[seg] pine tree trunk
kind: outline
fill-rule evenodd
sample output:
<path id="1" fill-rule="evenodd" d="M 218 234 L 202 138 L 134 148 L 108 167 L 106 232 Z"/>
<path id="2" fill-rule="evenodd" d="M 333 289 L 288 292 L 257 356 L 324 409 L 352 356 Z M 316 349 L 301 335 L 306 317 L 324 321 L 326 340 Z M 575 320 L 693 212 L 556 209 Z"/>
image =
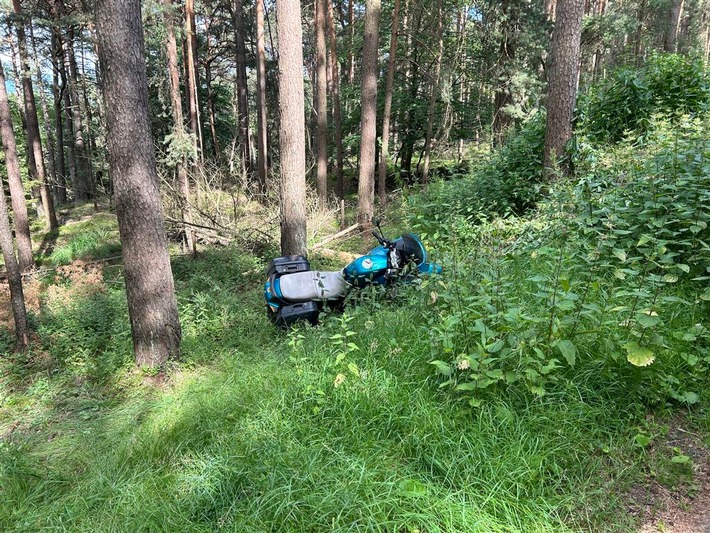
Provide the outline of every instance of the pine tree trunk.
<path id="1" fill-rule="evenodd" d="M 24 190 L 21 178 L 20 165 L 12 123 L 11 113 L 6 89 L 4 72 L 0 63 L 0 132 L 5 159 L 5 163 L 12 204 L 13 215 L 15 226 L 19 265 L 20 272 L 28 272 L 34 265 L 30 232 Z"/>
<path id="2" fill-rule="evenodd" d="M 354 84 L 355 74 L 355 53 L 354 49 L 355 43 L 355 27 L 354 4 L 354 0 L 348 0 L 348 25 L 350 46 L 348 52 L 348 82 L 350 85 Z"/>
<path id="3" fill-rule="evenodd" d="M 374 191 L 376 147 L 377 80 L 377 64 L 379 23 L 381 7 L 380 0 L 365 0 L 365 21 L 362 66 L 362 85 L 360 163 L 358 190 L 358 222 L 365 228 L 370 227 L 374 211 Z"/>
<path id="4" fill-rule="evenodd" d="M 16 351 L 23 351 L 29 344 L 29 332 L 20 269 L 15 255 L 7 205 L 4 189 L 0 186 L 0 246 L 3 256 L 9 284 L 12 310 L 15 325 Z M 7 103 L 6 94 L 4 103 Z"/>
<path id="5" fill-rule="evenodd" d="M 212 61 L 210 57 L 204 62 L 205 68 L 205 81 L 207 88 L 207 100 L 208 116 L 210 128 L 210 133 L 213 145 L 213 154 L 217 162 L 219 161 L 221 149 L 216 129 L 216 116 L 214 104 L 214 97 L 212 87 L 212 73 L 211 69 Z"/>
<path id="6" fill-rule="evenodd" d="M 513 0 L 502 0 L 501 9 L 503 18 L 502 29 L 502 35 L 499 50 L 497 69 L 497 85 L 494 98 L 493 141 L 495 145 L 501 145 L 504 141 L 509 129 L 513 124 L 513 120 L 507 108 L 514 103 L 511 84 L 512 73 L 511 69 L 516 57 L 518 41 L 517 30 L 517 21 L 518 15 Z"/>
<path id="7" fill-rule="evenodd" d="M 264 0 L 256 0 L 256 20 L 257 42 L 257 89 L 256 93 L 257 109 L 257 163 L 260 187 L 262 195 L 267 192 L 268 161 L 267 152 L 267 123 L 266 100 L 266 63 L 264 13 Z"/>
<path id="8" fill-rule="evenodd" d="M 427 125 L 425 141 L 424 164 L 422 176 L 422 182 L 425 186 L 428 183 L 430 163 L 431 148 L 433 133 L 433 125 L 435 117 L 437 95 L 438 97 L 444 43 L 443 42 L 443 23 L 442 0 L 439 0 L 437 12 L 438 17 L 437 27 L 438 49 L 435 65 L 434 75 L 431 80 L 431 87 L 428 106 L 427 119 Z"/>
<path id="9" fill-rule="evenodd" d="M 242 0 L 235 0 L 233 13 L 235 32 L 236 56 L 236 76 L 237 92 L 238 114 L 238 128 L 240 144 L 240 153 L 242 157 L 245 172 L 250 175 L 252 170 L 249 137 L 248 90 L 246 68 L 243 11 L 243 5 Z"/>
<path id="10" fill-rule="evenodd" d="M 392 105 L 398 34 L 398 24 L 400 4 L 400 0 L 395 0 L 392 17 L 392 24 L 389 53 L 383 112 L 381 153 L 379 171 L 378 188 L 380 203 L 380 208 L 384 209 L 386 202 L 386 184 L 387 166 L 389 155 L 389 143 L 391 111 Z"/>
<path id="11" fill-rule="evenodd" d="M 281 250 L 284 255 L 298 254 L 303 255 L 307 254 L 306 227 L 305 148 L 305 118 L 301 13 L 300 0 L 280 0 L 277 4 L 277 28 L 278 50 L 280 130 L 281 226 Z"/>
<path id="12" fill-rule="evenodd" d="M 185 5 L 186 40 L 184 45 L 186 80 L 186 89 L 188 100 L 190 131 L 195 135 L 195 151 L 201 160 L 203 147 L 201 131 L 199 120 L 199 105 L 197 91 L 196 64 L 195 52 L 197 47 L 196 43 L 195 24 L 194 0 L 186 0 Z"/>
<path id="13" fill-rule="evenodd" d="M 62 98 L 59 83 L 59 70 L 57 54 L 61 52 L 61 45 L 57 46 L 58 40 L 58 28 L 52 28 L 52 57 L 53 67 L 53 82 L 52 86 L 54 109 L 56 140 L 56 152 L 57 174 L 56 192 L 57 200 L 60 205 L 67 203 L 66 161 L 64 155 L 64 136 L 62 114 L 63 114 L 62 103 Z"/>
<path id="14" fill-rule="evenodd" d="M 669 26 L 664 43 L 664 51 L 671 53 L 676 53 L 678 49 L 677 44 L 680 25 L 681 20 L 684 7 L 684 0 L 673 0 L 671 5 Z"/>
<path id="15" fill-rule="evenodd" d="M 339 66 L 337 54 L 335 26 L 332 1 L 328 0 L 328 24 L 330 47 L 330 58 L 332 78 L 332 96 L 333 116 L 336 151 L 336 167 L 337 189 L 338 199 L 344 200 L 343 146 L 342 123 L 340 92 L 340 79 Z"/>
<path id="16" fill-rule="evenodd" d="M 94 180 L 91 174 L 82 118 L 82 105 L 79 93 L 78 80 L 78 71 L 74 51 L 74 29 L 70 28 L 67 39 L 64 43 L 65 53 L 65 68 L 68 78 L 68 86 L 71 103 L 71 110 L 74 139 L 74 151 L 76 164 L 77 186 L 74 199 L 77 204 L 91 199 L 94 195 Z"/>
<path id="17" fill-rule="evenodd" d="M 40 106 L 42 110 L 44 131 L 47 142 L 47 152 L 49 163 L 49 171 L 51 187 L 50 188 L 52 198 L 58 200 L 58 186 L 57 168 L 54 145 L 55 141 L 50 121 L 50 118 L 44 88 L 44 82 L 40 68 L 32 23 L 29 23 L 30 33 L 30 39 L 33 51 L 33 64 L 39 86 L 39 92 Z"/>
<path id="18" fill-rule="evenodd" d="M 22 69 L 22 80 L 24 103 L 27 125 L 28 150 L 33 154 L 34 168 L 30 169 L 34 178 L 40 185 L 40 194 L 47 226 L 51 230 L 58 228 L 58 224 L 44 166 L 44 162 L 35 101 L 31 78 L 31 73 L 29 59 L 27 51 L 25 34 L 20 3 L 20 0 L 13 0 L 13 9 L 19 19 L 16 25 L 19 52 Z"/>
<path id="19" fill-rule="evenodd" d="M 185 135 L 183 123 L 182 104 L 178 69 L 177 46 L 174 28 L 175 22 L 173 0 L 163 0 L 164 10 L 164 17 L 166 32 L 166 52 L 168 63 L 168 71 L 170 83 L 170 93 L 173 122 L 173 135 L 179 139 L 183 139 Z M 175 171 L 177 176 L 178 186 L 180 194 L 181 212 L 186 247 L 194 254 L 196 250 L 194 234 L 192 227 L 192 219 L 190 205 L 190 186 L 186 166 L 186 162 L 183 157 L 176 165 Z"/>
<path id="20" fill-rule="evenodd" d="M 103 91 L 106 104 L 108 161 L 114 185 L 116 209 L 123 252 L 125 282 L 136 362 L 140 366 L 158 367 L 169 359 L 179 357 L 181 333 L 164 223 L 148 109 L 148 90 L 140 6 L 140 0 L 97 0 L 96 5 L 96 25 L 103 76 Z"/>
<path id="21" fill-rule="evenodd" d="M 572 136 L 572 117 L 575 104 L 579 71 L 581 28 L 584 9 L 584 0 L 557 0 L 556 21 L 552 39 L 547 100 L 547 114 L 543 168 L 548 177 L 552 176 L 557 160 L 563 155 L 565 146 Z"/>
<path id="22" fill-rule="evenodd" d="M 326 54 L 326 21 L 327 3 L 331 0 L 314 0 L 315 20 L 316 48 L 316 83 L 314 89 L 314 107 L 316 118 L 315 150 L 316 154 L 316 184 L 318 198 L 321 204 L 325 206 L 327 199 L 327 164 L 328 160 L 327 145 L 328 128 L 327 117 L 327 77 Z"/>

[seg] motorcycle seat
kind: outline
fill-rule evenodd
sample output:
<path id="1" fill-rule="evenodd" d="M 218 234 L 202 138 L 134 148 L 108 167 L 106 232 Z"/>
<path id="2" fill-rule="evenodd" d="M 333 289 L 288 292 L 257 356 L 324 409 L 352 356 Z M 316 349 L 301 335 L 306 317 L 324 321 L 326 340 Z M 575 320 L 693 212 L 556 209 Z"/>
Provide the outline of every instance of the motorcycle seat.
<path id="1" fill-rule="evenodd" d="M 278 285 L 277 290 L 283 299 L 293 302 L 304 302 L 312 300 L 327 300 L 336 299 L 344 296 L 347 291 L 348 285 L 343 276 L 341 271 L 333 272 L 308 271 L 282 275 L 277 280 Z"/>

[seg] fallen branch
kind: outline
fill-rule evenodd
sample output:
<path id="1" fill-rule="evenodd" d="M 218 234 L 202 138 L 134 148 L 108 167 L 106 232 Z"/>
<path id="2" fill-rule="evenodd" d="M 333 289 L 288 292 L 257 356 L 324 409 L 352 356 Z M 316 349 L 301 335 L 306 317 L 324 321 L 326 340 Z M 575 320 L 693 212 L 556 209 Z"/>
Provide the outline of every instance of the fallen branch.
<path id="1" fill-rule="evenodd" d="M 326 244 L 332 241 L 342 237 L 346 235 L 359 228 L 361 224 L 357 223 L 335 234 L 325 238 L 310 248 L 313 250 L 320 248 Z"/>

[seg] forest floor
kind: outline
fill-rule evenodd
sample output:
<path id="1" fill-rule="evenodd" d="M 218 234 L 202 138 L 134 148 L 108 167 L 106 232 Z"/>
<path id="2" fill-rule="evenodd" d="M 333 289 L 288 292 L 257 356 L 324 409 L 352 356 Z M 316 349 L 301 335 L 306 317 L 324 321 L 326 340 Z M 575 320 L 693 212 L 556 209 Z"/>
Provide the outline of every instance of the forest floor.
<path id="1" fill-rule="evenodd" d="M 628 510 L 633 515 L 639 517 L 641 525 L 638 533 L 710 533 L 710 450 L 703 442 L 702 436 L 688 428 L 683 419 L 673 420 L 664 444 L 669 448 L 681 449 L 692 460 L 692 479 L 684 484 L 670 488 L 657 480 L 654 472 L 649 471 L 645 483 L 637 485 L 628 493 Z"/>

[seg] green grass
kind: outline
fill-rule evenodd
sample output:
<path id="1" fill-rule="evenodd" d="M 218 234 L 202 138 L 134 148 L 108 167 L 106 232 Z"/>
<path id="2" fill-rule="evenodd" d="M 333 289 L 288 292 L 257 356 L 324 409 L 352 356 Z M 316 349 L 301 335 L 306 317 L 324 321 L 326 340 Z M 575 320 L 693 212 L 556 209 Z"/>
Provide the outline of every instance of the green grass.
<path id="1" fill-rule="evenodd" d="M 472 315 L 486 310 L 486 291 L 496 292 L 485 272 L 496 267 L 496 239 L 507 240 L 536 223 L 510 222 L 514 229 L 498 227 L 492 240 L 484 232 L 467 242 L 440 244 L 438 257 L 447 267 L 442 279 L 399 289 L 397 296 L 374 290 L 354 295 L 344 315 L 327 315 L 319 328 L 301 327 L 287 334 L 274 329 L 264 313 L 260 261 L 231 248 L 207 251 L 194 259 L 180 256 L 172 261 L 183 330 L 183 359 L 167 369 L 168 382 L 134 368 L 122 277 L 118 268 L 106 268 L 101 291 L 75 294 L 70 301 L 48 296 L 34 324 L 42 341 L 27 354 L 0 358 L 0 531 L 189 531 L 265 532 L 269 531 L 502 532 L 628 531 L 634 526 L 623 497 L 626 489 L 645 480 L 647 464 L 668 488 L 689 482 L 688 465 L 671 461 L 681 453 L 668 448 L 628 375 L 609 371 L 609 362 L 599 356 L 604 344 L 580 344 L 577 366 L 550 381 L 542 398 L 530 393 L 524 383 L 487 389 L 477 408 L 436 374 L 430 360 L 457 358 L 457 352 L 444 353 L 432 329 L 463 304 Z M 546 299 L 530 276 L 551 276 L 551 264 L 520 252 L 502 261 L 505 296 L 531 317 Z M 105 256 L 96 235 L 113 227 L 107 214 L 88 221 L 64 228 L 51 261 L 54 265 L 84 253 L 86 258 Z M 708 434 L 710 419 L 701 402 L 690 413 L 699 433 Z M 333 259 L 315 259 L 314 267 L 335 268 Z M 71 289 L 75 280 L 61 278 L 54 289 Z M 661 416 L 673 412 L 671 403 L 655 407 Z M 649 446 L 638 446 L 638 434 L 651 436 Z M 445 288 L 439 282 L 463 287 L 464 295 Z M 437 306 L 432 304 L 432 291 L 439 291 Z"/>
<path id="2" fill-rule="evenodd" d="M 638 417 L 624 403 L 608 399 L 608 392 L 570 388 L 537 402 L 520 391 L 508 390 L 475 410 L 440 390 L 429 366 L 429 340 L 418 317 L 421 309 L 363 295 L 359 306 L 344 316 L 329 316 L 322 327 L 299 329 L 288 336 L 273 329 L 262 310 L 259 275 L 242 275 L 254 269 L 254 260 L 228 249 L 174 262 L 184 333 L 184 362 L 173 369 L 170 385 L 156 389 L 144 383 L 145 376 L 131 368 L 129 335 L 120 286 L 39 319 L 44 326 L 73 340 L 74 352 L 45 332 L 55 358 L 46 362 L 36 353 L 2 360 L 0 428 L 22 419 L 22 425 L 3 442 L 0 458 L 0 529 L 4 531 L 327 531 L 547 531 L 602 530 L 620 520 L 604 521 L 617 508 L 609 495 L 631 479 L 624 455 L 629 448 L 628 420 Z M 333 336 L 345 334 L 357 348 L 345 347 Z M 96 332 L 105 348 L 83 332 Z M 338 373 L 347 377 L 339 387 L 333 386 Z"/>

